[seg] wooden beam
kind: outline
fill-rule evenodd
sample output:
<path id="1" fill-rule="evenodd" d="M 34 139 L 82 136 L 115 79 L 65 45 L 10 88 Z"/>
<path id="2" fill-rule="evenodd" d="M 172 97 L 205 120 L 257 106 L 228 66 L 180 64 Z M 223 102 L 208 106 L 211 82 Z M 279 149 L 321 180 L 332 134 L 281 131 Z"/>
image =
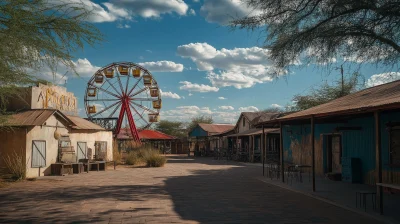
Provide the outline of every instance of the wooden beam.
<path id="1" fill-rule="evenodd" d="M 264 125 L 262 125 L 262 130 L 263 130 L 260 142 L 261 146 L 261 152 L 263 167 L 263 177 L 265 174 L 265 141 L 264 143 L 265 138 L 265 134 Z"/>
<path id="2" fill-rule="evenodd" d="M 380 130 L 381 126 L 380 121 L 380 113 L 377 111 L 374 112 L 375 124 L 375 129 L 376 157 L 376 163 L 375 167 L 376 173 L 376 182 L 381 183 L 382 183 L 382 160 L 381 155 L 382 157 L 381 148 L 381 134 Z M 381 214 L 383 214 L 383 190 L 382 186 L 377 186 L 377 202 L 379 206 L 380 215 Z"/>
<path id="3" fill-rule="evenodd" d="M 280 124 L 280 164 L 281 178 L 282 182 L 286 181 L 284 179 L 284 160 L 283 143 L 283 127 L 281 121 Z"/>
<path id="4" fill-rule="evenodd" d="M 312 154 L 312 189 L 314 193 L 315 191 L 315 135 L 315 123 L 314 116 L 311 116 L 311 136 Z"/>

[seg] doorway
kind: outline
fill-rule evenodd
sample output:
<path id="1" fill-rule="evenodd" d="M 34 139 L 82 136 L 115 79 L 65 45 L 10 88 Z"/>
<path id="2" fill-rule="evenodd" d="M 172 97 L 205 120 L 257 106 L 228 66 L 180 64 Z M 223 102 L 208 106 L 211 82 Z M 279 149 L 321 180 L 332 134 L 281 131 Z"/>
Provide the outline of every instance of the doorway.
<path id="1" fill-rule="evenodd" d="M 328 135 L 327 138 L 327 171 L 330 173 L 341 173 L 342 171 L 342 166 L 341 162 L 342 152 L 341 135 Z"/>

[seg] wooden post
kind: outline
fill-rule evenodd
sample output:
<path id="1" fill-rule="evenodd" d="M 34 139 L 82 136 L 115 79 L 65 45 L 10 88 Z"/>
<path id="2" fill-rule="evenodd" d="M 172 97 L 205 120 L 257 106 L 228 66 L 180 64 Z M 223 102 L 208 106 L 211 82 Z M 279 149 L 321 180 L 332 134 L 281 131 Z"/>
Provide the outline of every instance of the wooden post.
<path id="1" fill-rule="evenodd" d="M 315 184 L 315 135 L 315 125 L 314 116 L 312 116 L 311 119 L 311 136 L 312 154 L 312 189 L 314 193 L 316 191 Z"/>
<path id="2" fill-rule="evenodd" d="M 382 157 L 381 148 L 381 137 L 380 126 L 381 128 L 380 120 L 379 111 L 375 111 L 377 112 L 374 112 L 375 124 L 375 133 L 376 153 L 376 168 L 375 166 L 376 173 L 376 182 L 378 183 L 382 183 L 382 160 L 381 155 Z M 382 186 L 377 186 L 377 202 L 379 206 L 379 210 L 381 215 L 383 214 L 383 193 Z"/>
<path id="3" fill-rule="evenodd" d="M 264 143 L 265 138 L 265 134 L 264 125 L 262 125 L 262 130 L 263 130 L 260 143 L 261 143 L 261 152 L 263 167 L 263 177 L 265 174 L 265 141 Z"/>
<path id="4" fill-rule="evenodd" d="M 255 135 L 253 135 L 251 136 L 252 142 L 252 148 L 251 146 L 252 150 L 252 153 L 251 162 L 254 162 L 254 158 L 255 146 Z"/>
<path id="5" fill-rule="evenodd" d="M 280 124 L 280 162 L 281 168 L 280 166 L 281 174 L 281 178 L 282 182 L 285 182 L 284 177 L 284 154 L 283 149 L 284 151 L 283 146 L 283 127 L 281 121 Z"/>

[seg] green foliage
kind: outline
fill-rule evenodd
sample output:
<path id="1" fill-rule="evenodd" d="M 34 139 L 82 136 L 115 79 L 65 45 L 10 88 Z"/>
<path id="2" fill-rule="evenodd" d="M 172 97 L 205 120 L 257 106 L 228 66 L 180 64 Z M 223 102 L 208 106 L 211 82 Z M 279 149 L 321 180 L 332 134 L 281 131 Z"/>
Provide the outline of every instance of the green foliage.
<path id="1" fill-rule="evenodd" d="M 295 95 L 292 100 L 295 105 L 287 107 L 289 111 L 298 111 L 303 110 L 320 105 L 341 97 L 352 93 L 357 91 L 364 86 L 362 77 L 358 73 L 354 73 L 348 78 L 343 78 L 343 83 L 342 80 L 335 81 L 333 85 L 329 85 L 327 82 L 318 87 L 312 89 L 308 95 Z"/>
<path id="2" fill-rule="evenodd" d="M 6 97 L 17 92 L 17 86 L 22 86 L 34 84 L 38 82 L 44 82 L 35 76 L 44 67 L 49 67 L 55 73 L 58 65 L 63 64 L 75 71 L 73 61 L 73 53 L 83 48 L 85 44 L 92 45 L 100 42 L 103 38 L 100 32 L 93 24 L 86 22 L 88 18 L 93 13 L 86 9 L 84 4 L 80 2 L 36 0 L 3 0 L 0 4 L 0 81 L 1 87 L 0 91 L 0 102 L 4 108 L 6 101 Z"/>
<path id="3" fill-rule="evenodd" d="M 155 130 L 159 131 L 166 134 L 177 137 L 185 137 L 186 135 L 186 130 L 185 130 L 183 122 L 175 121 L 162 120 L 156 124 Z"/>
<path id="4" fill-rule="evenodd" d="M 400 2 L 396 0 L 375 1 L 367 0 L 351 0 L 331 1 L 309 0 L 242 0 L 243 4 L 247 4 L 253 11 L 243 18 L 239 18 L 231 22 L 232 27 L 253 30 L 265 34 L 265 47 L 271 50 L 271 58 L 279 68 L 288 67 L 300 58 L 305 65 L 315 62 L 322 64 L 331 64 L 334 58 L 346 58 L 352 61 L 367 62 L 375 62 L 387 66 L 397 66 L 400 58 Z"/>
<path id="5" fill-rule="evenodd" d="M 139 151 L 130 151 L 126 157 L 125 160 L 125 164 L 130 165 L 137 165 L 141 163 L 142 159 L 138 152 Z"/>
<path id="6" fill-rule="evenodd" d="M 199 116 L 192 118 L 190 123 L 188 125 L 187 130 L 191 130 L 197 126 L 197 124 L 202 123 L 211 124 L 215 122 L 213 121 L 212 117 L 204 116 L 206 115 L 202 115 L 200 116 Z"/>
<path id="7" fill-rule="evenodd" d="M 167 159 L 163 156 L 153 150 L 151 153 L 147 154 L 146 158 L 145 156 L 146 166 L 149 167 L 163 167 L 167 161 Z"/>

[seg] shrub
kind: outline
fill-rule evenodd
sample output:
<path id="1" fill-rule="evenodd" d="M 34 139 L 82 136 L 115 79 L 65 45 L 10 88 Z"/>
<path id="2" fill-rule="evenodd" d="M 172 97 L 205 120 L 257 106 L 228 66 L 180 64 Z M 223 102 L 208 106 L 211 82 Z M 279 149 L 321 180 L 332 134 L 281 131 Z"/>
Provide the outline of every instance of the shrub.
<path id="1" fill-rule="evenodd" d="M 24 159 L 23 153 L 17 153 L 16 151 L 12 151 L 14 152 L 10 154 L 12 155 L 7 155 L 4 157 L 4 161 L 7 168 L 10 173 L 12 178 L 15 180 L 22 180 L 26 178 L 26 165 Z"/>
<path id="2" fill-rule="evenodd" d="M 140 158 L 139 157 L 137 152 L 135 151 L 130 151 L 127 155 L 125 159 L 125 164 L 130 165 L 137 165 L 141 163 L 142 159 Z"/>
<path id="3" fill-rule="evenodd" d="M 165 157 L 161 155 L 158 151 L 154 150 L 149 150 L 144 158 L 147 167 L 160 167 L 164 166 L 167 161 Z"/>
<path id="4" fill-rule="evenodd" d="M 117 162 L 115 163 L 117 164 L 121 164 L 122 156 L 120 152 L 119 151 L 118 147 L 118 143 L 119 142 L 115 141 L 113 143 L 113 161 Z"/>

